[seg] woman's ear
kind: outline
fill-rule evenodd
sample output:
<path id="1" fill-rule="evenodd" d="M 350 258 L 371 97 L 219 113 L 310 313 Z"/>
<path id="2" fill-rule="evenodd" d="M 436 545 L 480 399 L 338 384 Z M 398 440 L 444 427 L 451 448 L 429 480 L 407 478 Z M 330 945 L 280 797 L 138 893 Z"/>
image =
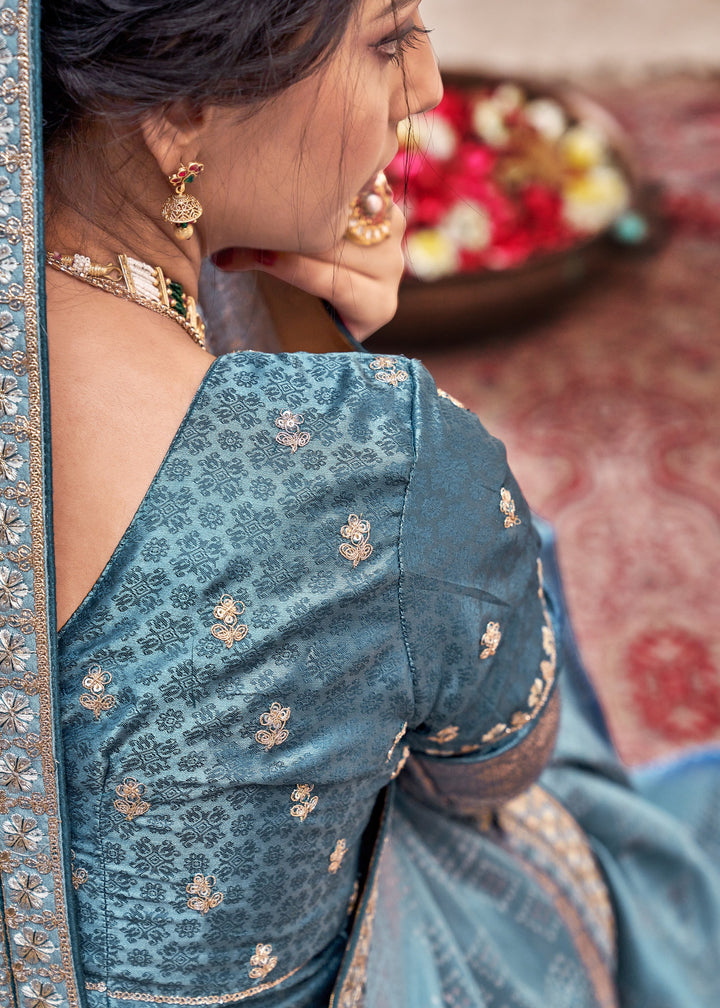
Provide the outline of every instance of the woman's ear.
<path id="1" fill-rule="evenodd" d="M 190 160 L 201 160 L 201 135 L 206 124 L 207 115 L 205 110 L 188 102 L 175 102 L 166 106 L 150 111 L 143 115 L 140 121 L 141 132 L 148 149 L 158 165 L 163 175 L 170 176 L 182 162 Z"/>

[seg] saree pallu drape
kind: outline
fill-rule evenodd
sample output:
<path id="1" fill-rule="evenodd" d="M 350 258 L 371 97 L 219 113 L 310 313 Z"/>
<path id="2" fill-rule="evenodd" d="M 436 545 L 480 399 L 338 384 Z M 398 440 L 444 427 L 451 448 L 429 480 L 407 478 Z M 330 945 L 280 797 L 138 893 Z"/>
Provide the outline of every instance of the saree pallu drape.
<path id="1" fill-rule="evenodd" d="M 47 362 L 42 337 L 43 315 L 41 110 L 39 88 L 39 4 L 26 0 L 3 0 L 0 7 L 0 724 L 0 875 L 2 882 L 3 940 L 0 949 L 0 1003 L 19 1008 L 59 1008 L 83 1003 L 73 955 L 71 877 L 63 802 L 63 787 L 55 689 L 54 616 L 49 481 L 50 476 Z"/>

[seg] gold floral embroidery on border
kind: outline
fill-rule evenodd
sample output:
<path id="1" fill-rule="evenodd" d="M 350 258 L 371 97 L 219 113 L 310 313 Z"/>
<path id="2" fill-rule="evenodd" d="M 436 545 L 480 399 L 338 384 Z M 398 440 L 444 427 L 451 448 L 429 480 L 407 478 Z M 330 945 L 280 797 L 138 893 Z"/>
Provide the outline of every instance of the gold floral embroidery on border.
<path id="1" fill-rule="evenodd" d="M 103 670 L 99 665 L 92 665 L 83 678 L 82 685 L 91 692 L 81 694 L 79 698 L 81 705 L 92 712 L 97 720 L 101 713 L 109 711 L 114 707 L 116 700 L 114 696 L 105 693 L 106 688 L 112 681 L 112 673 Z"/>
<path id="2" fill-rule="evenodd" d="M 17 480 L 19 469 L 13 456 L 2 450 L 3 477 L 18 481 L 3 488 L 2 521 L 4 541 L 0 561 L 14 563 L 21 572 L 33 572 L 21 607 L 5 596 L 11 610 L 0 616 L 0 688 L 8 687 L 36 700 L 31 707 L 39 734 L 20 728 L 23 740 L 13 739 L 34 762 L 38 777 L 30 794 L 11 799 L 13 806 L 31 811 L 36 818 L 11 815 L 6 801 L 1 830 L 3 866 L 41 874 L 48 890 L 44 911 L 27 916 L 14 902 L 10 878 L 2 878 L 2 901 L 5 906 L 5 938 L 0 956 L 0 1002 L 34 1008 L 75 1007 L 79 1004 L 66 905 L 64 862 L 61 853 L 66 824 L 58 812 L 58 770 L 52 747 L 54 729 L 51 655 L 45 611 L 48 594 L 48 574 L 44 560 L 47 545 L 45 447 L 41 421 L 46 368 L 39 356 L 38 279 L 42 272 L 38 249 L 37 178 L 34 146 L 39 120 L 33 94 L 36 83 L 32 42 L 39 28 L 28 0 L 0 4 L 0 30 L 8 44 L 2 43 L 2 96 L 6 106 L 0 139 L 0 165 L 8 177 L 0 182 L 3 209 L 2 236 L 8 244 L 1 251 L 0 320 L 0 426 L 7 442 L 28 445 L 22 456 L 28 464 L 29 480 Z M 42 931 L 26 927 L 27 921 L 57 933 L 50 942 Z M 12 518 L 17 509 L 30 508 L 20 520 Z M 30 638 L 27 645 L 12 630 Z M 18 281 L 10 281 L 16 267 L 19 271 Z"/>
<path id="3" fill-rule="evenodd" d="M 275 419 L 275 425 L 282 430 L 276 437 L 277 443 L 291 448 L 292 453 L 296 452 L 298 448 L 306 446 L 309 442 L 311 436 L 309 432 L 300 430 L 300 426 L 304 423 L 304 415 L 296 414 L 287 408 Z"/>
<path id="4" fill-rule="evenodd" d="M 351 513 L 348 518 L 348 523 L 341 528 L 341 536 L 350 541 L 339 545 L 339 552 L 347 559 L 352 561 L 354 569 L 361 562 L 368 559 L 373 551 L 373 546 L 369 543 L 370 523 L 357 514 Z"/>
<path id="5" fill-rule="evenodd" d="M 406 371 L 397 369 L 397 361 L 395 358 L 386 356 L 377 356 L 370 364 L 371 368 L 378 372 L 374 377 L 380 382 L 391 385 L 396 388 L 399 384 L 408 380 L 409 376 Z"/>
<path id="6" fill-rule="evenodd" d="M 390 761 L 398 744 L 407 732 L 408 724 L 406 720 L 396 735 L 388 752 L 386 762 Z"/>
<path id="7" fill-rule="evenodd" d="M 289 736 L 289 731 L 285 728 L 291 713 L 290 707 L 282 707 L 280 703 L 273 702 L 269 711 L 263 713 L 259 719 L 264 728 L 257 731 L 255 735 L 256 741 L 265 747 L 268 752 L 274 747 L 283 744 Z"/>
<path id="8" fill-rule="evenodd" d="M 251 979 L 256 980 L 264 979 L 277 965 L 277 957 L 272 955 L 272 944 L 266 944 L 258 943 L 254 953 L 250 960 L 249 975 Z"/>
<path id="9" fill-rule="evenodd" d="M 481 639 L 481 643 L 484 647 L 480 654 L 480 659 L 484 660 L 496 654 L 499 645 L 502 637 L 500 629 L 499 623 L 491 621 L 487 624 L 486 629 Z"/>
<path id="10" fill-rule="evenodd" d="M 501 502 L 499 508 L 502 513 L 505 517 L 504 526 L 507 529 L 520 525 L 522 521 L 516 513 L 516 505 L 509 491 L 503 487 L 500 492 L 501 494 Z"/>
<path id="11" fill-rule="evenodd" d="M 205 915 L 212 909 L 216 908 L 224 900 L 224 894 L 220 892 L 212 892 L 216 884 L 216 879 L 214 875 L 205 876 L 201 873 L 196 873 L 192 882 L 186 885 L 186 892 L 192 897 L 187 900 L 187 906 L 191 909 Z"/>
<path id="12" fill-rule="evenodd" d="M 115 788 L 118 797 L 113 803 L 115 809 L 125 817 L 126 821 L 130 822 L 149 810 L 151 806 L 149 802 L 143 799 L 143 795 L 146 789 L 145 785 L 140 783 L 133 777 L 126 777 L 122 783 Z"/>
<path id="13" fill-rule="evenodd" d="M 458 735 L 460 730 L 458 726 L 450 725 L 439 731 L 434 735 L 428 737 L 428 741 L 443 745 L 453 741 Z"/>
<path id="14" fill-rule="evenodd" d="M 328 871 L 331 874 L 336 874 L 340 867 L 348 849 L 347 843 L 345 839 L 341 837 L 337 842 L 333 851 L 330 856 L 330 861 Z"/>
<path id="15" fill-rule="evenodd" d="M 540 662 L 540 676 L 536 677 L 529 690 L 527 702 L 528 711 L 516 711 L 508 723 L 499 723 L 483 736 L 482 743 L 493 742 L 502 737 L 516 732 L 537 717 L 546 704 L 555 680 L 557 661 L 556 644 L 550 614 L 546 605 L 543 584 L 543 573 L 541 559 L 537 560 L 538 577 L 538 595 L 542 603 L 544 623 L 541 629 L 543 651 L 546 657 Z"/>
<path id="16" fill-rule="evenodd" d="M 248 633 L 248 625 L 240 624 L 238 617 L 244 613 L 245 607 L 242 601 L 237 602 L 228 594 L 224 594 L 219 603 L 213 608 L 213 615 L 220 621 L 212 626 L 211 631 L 213 636 L 225 643 L 226 647 L 230 649 L 234 643 L 242 641 Z"/>
<path id="17" fill-rule="evenodd" d="M 46 932 L 32 927 L 25 927 L 12 938 L 17 946 L 18 955 L 28 964 L 33 965 L 49 962 L 57 949 Z"/>
<path id="18" fill-rule="evenodd" d="M 318 795 L 311 795 L 314 785 L 310 784 L 298 784 L 291 794 L 291 800 L 297 803 L 291 809 L 291 816 L 304 822 L 309 814 L 316 808 L 318 801 Z"/>
<path id="19" fill-rule="evenodd" d="M 10 878 L 8 885 L 12 893 L 11 900 L 25 910 L 40 910 L 50 891 L 44 886 L 42 878 L 38 874 L 25 871 L 18 871 L 16 875 Z"/>

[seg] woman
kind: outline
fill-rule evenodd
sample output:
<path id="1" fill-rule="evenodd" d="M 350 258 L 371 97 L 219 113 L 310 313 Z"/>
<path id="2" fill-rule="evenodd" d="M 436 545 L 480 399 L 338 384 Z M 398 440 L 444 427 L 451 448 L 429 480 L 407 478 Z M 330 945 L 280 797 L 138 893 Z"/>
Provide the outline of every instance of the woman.
<path id="1" fill-rule="evenodd" d="M 441 396 L 416 362 L 360 354 L 208 355 L 195 306 L 202 257 L 226 268 L 255 267 L 325 299 L 357 338 L 382 324 L 393 308 L 400 267 L 401 214 L 390 211 L 385 241 L 365 246 L 362 214 L 346 238 L 348 206 L 394 155 L 397 122 L 436 103 L 441 87 L 416 2 L 300 0 L 254 4 L 65 0 L 42 4 L 48 350 L 52 420 L 54 571 L 44 521 L 41 423 L 43 359 L 36 348 L 32 139 L 41 122 L 26 69 L 35 57 L 37 9 L 4 5 L 8 106 L 15 104 L 19 133 L 7 132 L 8 206 L 18 193 L 25 264 L 22 289 L 8 288 L 7 350 L 28 338 L 28 376 L 15 356 L 1 388 L 5 415 L 2 599 L 3 882 L 7 999 L 30 1008 L 84 1003 L 327 1005 L 641 1005 L 708 1006 L 718 983 L 705 953 L 720 936 L 720 882 L 708 858 L 685 830 L 630 790 L 574 661 L 559 595 L 544 591 L 536 532 L 501 449 L 470 414 Z M 563 728 L 544 787 L 532 786 L 552 751 L 557 727 L 557 673 L 562 660 L 571 666 Z M 33 492 L 20 480 L 28 464 Z"/>

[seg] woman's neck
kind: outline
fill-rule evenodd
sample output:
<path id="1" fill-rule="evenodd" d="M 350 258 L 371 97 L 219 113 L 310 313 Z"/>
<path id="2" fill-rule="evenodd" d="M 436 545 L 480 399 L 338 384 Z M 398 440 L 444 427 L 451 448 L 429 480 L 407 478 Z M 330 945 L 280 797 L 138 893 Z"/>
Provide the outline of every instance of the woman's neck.
<path id="1" fill-rule="evenodd" d="M 165 274 L 181 284 L 186 293 L 197 299 L 201 259 L 200 243 L 197 237 L 181 244 L 165 232 L 170 228 L 162 221 L 155 222 L 146 217 L 128 214 L 116 227 L 105 227 L 88 220 L 72 209 L 65 208 L 56 212 L 51 209 L 46 226 L 46 248 L 48 252 L 72 255 L 79 253 L 98 265 L 117 264 L 118 253 L 161 268 Z"/>

